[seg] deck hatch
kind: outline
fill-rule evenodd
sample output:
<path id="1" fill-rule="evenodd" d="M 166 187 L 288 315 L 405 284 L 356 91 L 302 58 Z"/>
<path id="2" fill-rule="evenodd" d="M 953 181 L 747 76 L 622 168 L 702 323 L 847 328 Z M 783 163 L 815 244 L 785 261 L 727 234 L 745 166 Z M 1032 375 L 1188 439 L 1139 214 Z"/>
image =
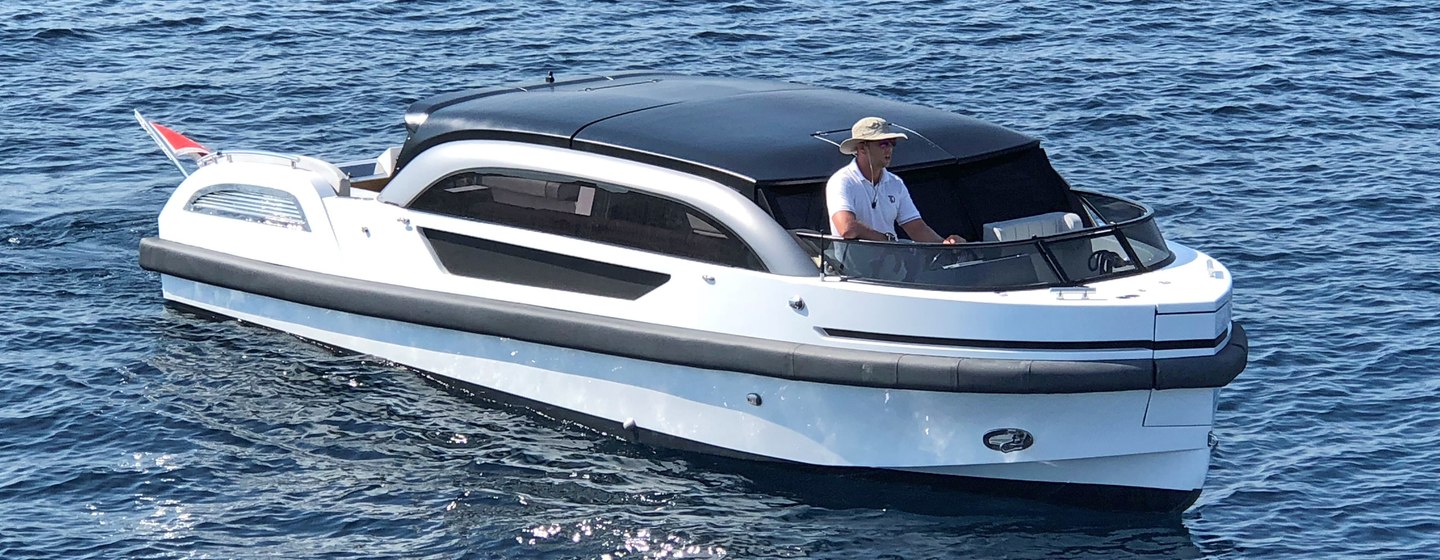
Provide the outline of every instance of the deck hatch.
<path id="1" fill-rule="evenodd" d="M 203 188 L 184 206 L 187 211 L 305 231 L 310 231 L 305 214 L 298 200 L 291 194 L 282 190 L 260 186 L 236 184 L 220 184 Z"/>

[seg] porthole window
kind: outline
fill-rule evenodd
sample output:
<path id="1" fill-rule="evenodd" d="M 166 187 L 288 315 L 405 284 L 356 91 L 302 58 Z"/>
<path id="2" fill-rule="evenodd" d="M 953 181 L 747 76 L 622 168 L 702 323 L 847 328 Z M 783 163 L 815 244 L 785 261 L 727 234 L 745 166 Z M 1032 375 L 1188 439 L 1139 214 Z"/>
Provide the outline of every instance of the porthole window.
<path id="1" fill-rule="evenodd" d="M 738 238 L 712 218 L 683 203 L 618 186 L 529 171 L 487 169 L 467 171 L 449 176 L 426 189 L 411 205 L 413 209 L 605 243 L 728 266 L 764 270 L 757 256 Z"/>

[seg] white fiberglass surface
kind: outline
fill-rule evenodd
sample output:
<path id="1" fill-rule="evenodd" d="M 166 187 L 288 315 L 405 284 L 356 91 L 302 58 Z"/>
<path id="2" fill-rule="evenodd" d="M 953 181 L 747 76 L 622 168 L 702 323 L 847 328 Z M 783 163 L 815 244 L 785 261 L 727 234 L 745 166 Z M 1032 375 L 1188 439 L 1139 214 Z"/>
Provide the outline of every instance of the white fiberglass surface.
<path id="1" fill-rule="evenodd" d="M 642 428 L 734 450 L 821 465 L 911 467 L 1047 461 L 1199 449 L 1206 445 L 1206 428 L 1146 428 L 1142 425 L 1148 391 L 1061 395 L 991 395 L 892 390 L 792 381 L 761 376 L 662 364 L 406 324 L 314 308 L 168 277 L 163 278 L 167 297 L 271 327 L 614 422 L 633 421 Z M 1036 444 L 1030 449 L 1005 455 L 983 447 L 983 433 L 999 427 L 1021 428 L 1034 433 Z M 751 392 L 763 397 L 761 407 L 745 402 Z"/>

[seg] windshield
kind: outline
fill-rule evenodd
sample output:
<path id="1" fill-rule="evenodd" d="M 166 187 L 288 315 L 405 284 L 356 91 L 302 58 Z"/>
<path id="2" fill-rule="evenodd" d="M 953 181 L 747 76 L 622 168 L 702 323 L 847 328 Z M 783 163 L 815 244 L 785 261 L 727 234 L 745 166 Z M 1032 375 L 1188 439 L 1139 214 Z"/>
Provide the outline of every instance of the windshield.
<path id="1" fill-rule="evenodd" d="M 815 234 L 799 233 L 795 234 L 820 262 L 824 275 L 848 279 L 946 290 L 1000 290 L 1068 286 L 1134 274 L 1165 266 L 1174 258 L 1154 221 L 1153 211 L 1144 205 L 1112 196 L 1073 190 L 1080 199 L 1086 213 L 1085 228 L 1054 235 L 1024 239 L 949 245 L 849 240 Z"/>

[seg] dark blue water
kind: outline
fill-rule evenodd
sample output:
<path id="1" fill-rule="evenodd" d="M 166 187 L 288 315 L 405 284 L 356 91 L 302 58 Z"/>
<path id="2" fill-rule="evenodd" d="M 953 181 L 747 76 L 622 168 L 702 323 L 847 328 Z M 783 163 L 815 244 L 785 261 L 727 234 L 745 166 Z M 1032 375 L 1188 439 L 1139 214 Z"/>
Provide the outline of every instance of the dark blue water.
<path id="1" fill-rule="evenodd" d="M 1432 557 L 1440 543 L 1440 318 L 1440 200 L 1440 11 L 1431 2 L 1014 2 L 991 8 L 964 2 L 491 2 L 476 8 L 445 1 L 253 2 L 222 6 L 187 1 L 96 1 L 3 2 L 0 13 L 0 338 L 0 557 L 811 558 L 1128 558 Z M 1156 207 L 1168 238 L 1208 250 L 1230 266 L 1236 279 L 1235 311 L 1254 341 L 1250 367 L 1224 394 L 1216 431 L 1221 441 L 1203 497 L 1183 516 L 1108 517 L 977 496 L 952 496 L 950 515 L 938 515 L 890 487 L 789 480 L 786 475 L 634 446 L 522 410 L 471 402 L 401 369 L 358 356 L 339 356 L 279 333 L 172 311 L 162 305 L 157 277 L 136 267 L 137 248 L 179 176 L 132 121 L 134 107 L 213 146 L 293 151 L 339 160 L 370 156 L 402 139 L 401 115 L 409 101 L 437 91 L 622 69 L 657 69 L 781 79 L 867 92 L 978 116 L 1043 137 L 1057 166 L 1074 185 L 1140 198 Z M 852 493 L 891 498 L 891 507 L 863 507 Z"/>

